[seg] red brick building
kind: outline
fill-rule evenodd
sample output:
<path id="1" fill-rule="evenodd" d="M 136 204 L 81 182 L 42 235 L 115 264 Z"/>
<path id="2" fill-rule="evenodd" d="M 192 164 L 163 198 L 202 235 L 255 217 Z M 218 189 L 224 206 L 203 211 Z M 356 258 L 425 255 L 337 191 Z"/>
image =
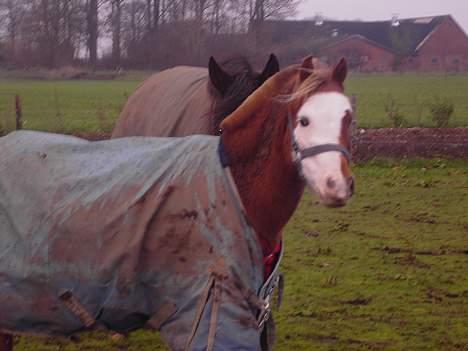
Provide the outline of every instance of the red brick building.
<path id="1" fill-rule="evenodd" d="M 468 36 L 451 15 L 440 16 L 405 19 L 394 19 L 390 21 L 379 21 L 375 22 L 311 20 L 307 21 L 266 21 L 265 26 L 265 32 L 271 39 L 273 45 L 280 45 L 301 37 L 304 44 L 304 54 L 311 54 L 310 47 L 306 42 L 313 40 L 318 43 L 311 52 L 332 63 L 342 56 L 347 58 L 352 68 L 357 71 L 368 72 L 400 70 L 401 71 L 468 71 Z"/>
<path id="2" fill-rule="evenodd" d="M 468 71 L 468 37 L 462 29 L 451 16 L 445 16 L 440 22 L 418 45 L 412 55 L 406 57 L 402 65 L 402 69 L 425 71 Z"/>
<path id="3" fill-rule="evenodd" d="M 385 72 L 393 70 L 396 60 L 396 56 L 394 52 L 383 46 L 360 35 L 350 35 L 341 40 L 335 42 L 330 45 L 322 47 L 320 51 L 321 60 L 325 62 L 335 62 L 342 57 L 346 57 L 350 66 L 356 71 L 365 72 Z"/>

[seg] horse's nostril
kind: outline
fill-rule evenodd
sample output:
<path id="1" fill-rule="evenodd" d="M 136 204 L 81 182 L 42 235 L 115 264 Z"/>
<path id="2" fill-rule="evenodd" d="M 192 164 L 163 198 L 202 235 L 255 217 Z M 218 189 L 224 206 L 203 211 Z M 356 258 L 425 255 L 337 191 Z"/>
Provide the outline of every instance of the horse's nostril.
<path id="1" fill-rule="evenodd" d="M 334 181 L 332 177 L 328 177 L 326 181 L 326 184 L 328 188 L 333 189 L 335 188 L 336 184 L 335 179 Z"/>

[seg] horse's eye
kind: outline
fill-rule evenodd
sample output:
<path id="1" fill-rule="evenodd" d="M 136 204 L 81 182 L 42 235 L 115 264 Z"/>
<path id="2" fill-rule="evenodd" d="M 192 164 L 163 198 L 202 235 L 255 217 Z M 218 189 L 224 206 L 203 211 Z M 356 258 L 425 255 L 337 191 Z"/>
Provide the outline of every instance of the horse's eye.
<path id="1" fill-rule="evenodd" d="M 309 124 L 309 119 L 305 117 L 301 117 L 303 118 L 300 118 L 300 123 L 302 127 L 307 127 Z"/>

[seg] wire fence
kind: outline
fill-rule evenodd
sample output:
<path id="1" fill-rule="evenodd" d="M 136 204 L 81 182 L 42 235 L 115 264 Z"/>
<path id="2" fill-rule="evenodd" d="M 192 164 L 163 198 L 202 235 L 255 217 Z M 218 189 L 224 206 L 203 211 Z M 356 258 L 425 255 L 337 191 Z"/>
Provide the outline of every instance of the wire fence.
<path id="1" fill-rule="evenodd" d="M 6 91 L 0 92 L 0 132 L 4 133 L 19 129 L 29 129 L 68 134 L 79 133 L 85 134 L 100 133 L 109 133 L 112 129 L 119 114 L 124 105 L 133 86 L 123 88 L 109 84 L 104 87 L 104 94 L 99 94 L 100 87 L 91 92 L 86 84 L 82 89 L 73 88 L 70 92 L 70 85 L 64 87 L 69 90 L 63 91 L 61 86 L 56 89 L 49 82 L 50 88 L 46 91 L 35 92 L 34 87 L 27 87 L 27 94 L 17 94 Z"/>
<path id="2" fill-rule="evenodd" d="M 6 131 L 16 129 L 16 121 L 15 123 L 16 118 L 15 114 L 16 104 L 16 94 L 10 93 L 0 93 L 0 133 L 5 133 Z"/>
<path id="3" fill-rule="evenodd" d="M 6 108 L 0 109 L 0 116 L 4 123 L 0 123 L 0 132 L 7 130 L 12 129 L 12 125 L 15 130 L 19 130 L 23 128 L 23 115 L 21 97 L 17 94 L 2 93 L 1 95 L 6 98 Z"/>
<path id="4" fill-rule="evenodd" d="M 351 126 L 351 151 L 356 160 L 366 160 L 378 157 L 445 157 L 468 158 L 468 128 L 396 128 L 362 129 L 357 127 L 359 115 L 358 97 L 354 94 L 351 98 L 354 113 Z M 23 101 L 20 95 L 12 93 L 0 93 L 0 135 L 9 131 L 22 129 L 24 125 Z M 96 130 L 83 132 L 78 129 L 73 134 L 95 140 L 108 138 L 116 117 L 109 118 L 101 105 L 97 105 L 95 111 L 87 111 L 90 117 L 82 123 L 90 123 L 90 119 L 99 126 Z M 48 106 L 43 115 L 50 115 L 53 120 L 54 131 L 66 131 L 60 106 L 57 102 L 54 106 Z M 78 113 L 85 114 L 86 110 Z M 112 112 L 117 115 L 117 111 Z"/>

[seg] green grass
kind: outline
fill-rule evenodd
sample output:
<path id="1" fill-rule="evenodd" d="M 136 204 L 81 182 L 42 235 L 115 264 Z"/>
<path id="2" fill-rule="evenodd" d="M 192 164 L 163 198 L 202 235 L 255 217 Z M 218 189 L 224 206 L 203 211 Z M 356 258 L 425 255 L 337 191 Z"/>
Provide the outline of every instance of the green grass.
<path id="1" fill-rule="evenodd" d="M 109 132 L 127 98 L 150 72 L 131 72 L 121 79 L 110 81 L 84 80 L 72 81 L 60 81 L 0 78 L 0 125 L 9 130 L 14 129 L 14 119 L 13 94 L 19 94 L 23 102 L 25 128 L 30 129 L 60 132 Z M 428 104 L 436 96 L 447 97 L 454 102 L 455 111 L 448 126 L 468 126 L 468 75 L 447 76 L 439 75 L 395 75 L 352 75 L 347 83 L 347 93 L 358 95 L 358 126 L 363 127 L 388 127 L 392 125 L 385 112 L 385 105 L 390 96 L 399 105 L 407 126 L 420 126 L 431 127 L 435 126 L 429 112 Z"/>
<path id="2" fill-rule="evenodd" d="M 286 287 L 286 305 L 279 316 L 281 349 L 346 350 L 465 350 L 468 345 L 468 278 L 466 274 L 468 267 L 468 216 L 468 165 L 460 163 L 449 163 L 438 160 L 413 163 L 373 163 L 357 168 L 358 181 L 356 198 L 350 206 L 338 211 L 331 211 L 317 207 L 311 197 L 306 197 L 288 228 L 287 254 L 284 265 L 288 280 Z M 321 233 L 318 237 L 303 236 L 309 232 Z"/>
<path id="3" fill-rule="evenodd" d="M 91 132 L 110 131 L 121 109 L 129 96 L 140 82 L 131 80 L 97 81 L 90 80 L 76 81 L 49 81 L 27 80 L 1 80 L 0 85 L 0 122 L 9 130 L 14 129 L 14 94 L 19 94 L 22 98 L 24 129 L 44 130 L 56 132 Z"/>
<path id="4" fill-rule="evenodd" d="M 393 74 L 385 75 L 352 75 L 346 84 L 348 94 L 356 94 L 358 103 L 358 123 L 360 127 L 391 127 L 392 125 L 385 111 L 385 106 L 390 97 L 395 101 L 406 122 L 404 126 L 419 126 L 430 127 L 434 126 L 428 105 L 436 96 L 449 98 L 454 104 L 455 110 L 449 124 L 451 127 L 468 125 L 468 74 L 446 75 L 448 76 L 432 74 L 421 75 L 411 74 Z"/>
<path id="5" fill-rule="evenodd" d="M 357 193 L 349 205 L 341 209 L 326 209 L 317 204 L 313 196 L 307 193 L 285 231 L 286 252 L 282 267 L 286 277 L 286 282 L 283 306 L 276 315 L 278 334 L 278 350 L 411 350 L 468 350 L 468 344 L 468 163 L 461 161 L 436 160 L 391 161 L 374 161 L 356 167 Z M 84 336 L 79 344 L 49 339 L 44 342 L 33 338 L 20 338 L 18 350 L 105 350 L 114 351 L 137 350 L 166 350 L 157 335 L 147 332 L 138 332 L 123 340 L 116 341 L 98 334 Z"/>

